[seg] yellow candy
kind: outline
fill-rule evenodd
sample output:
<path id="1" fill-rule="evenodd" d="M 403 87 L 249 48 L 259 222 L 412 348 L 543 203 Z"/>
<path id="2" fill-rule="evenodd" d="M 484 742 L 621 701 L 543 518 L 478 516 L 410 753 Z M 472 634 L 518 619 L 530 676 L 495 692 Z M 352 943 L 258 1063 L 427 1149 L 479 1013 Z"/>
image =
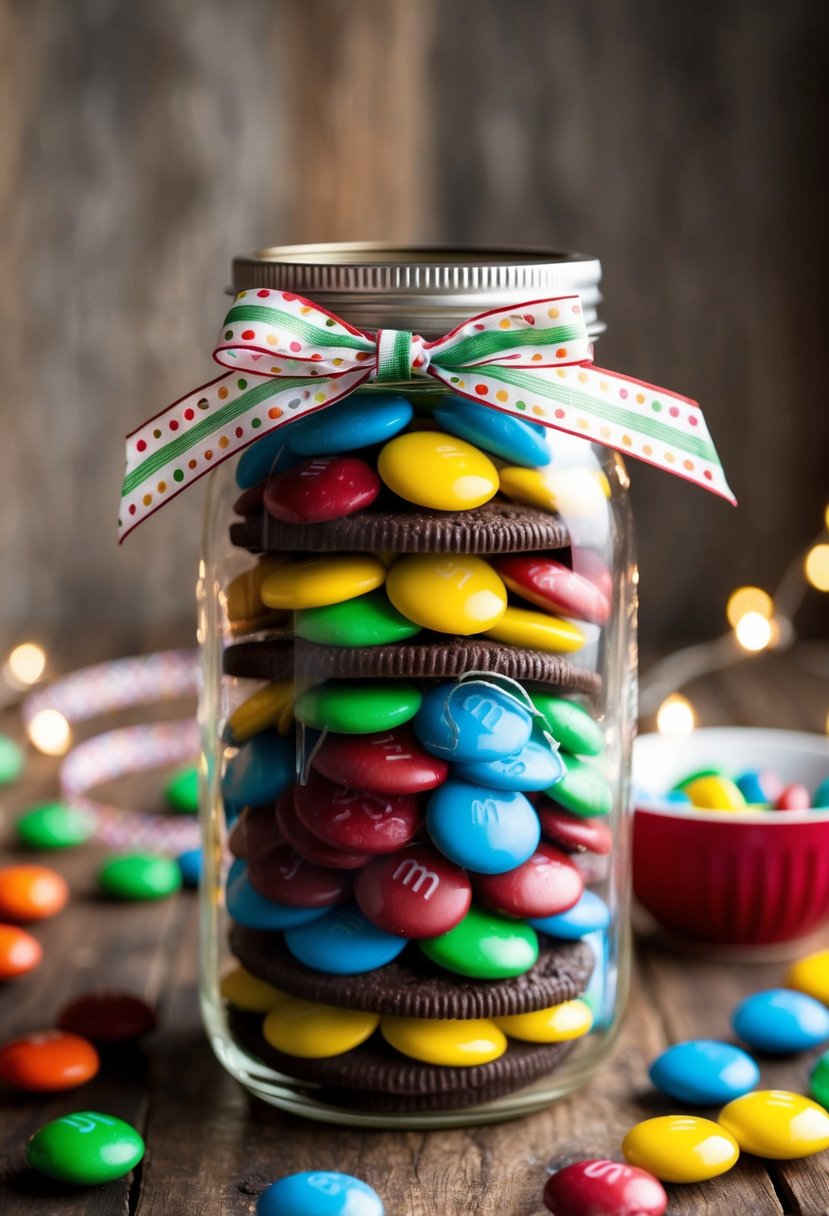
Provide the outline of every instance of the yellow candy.
<path id="1" fill-rule="evenodd" d="M 487 636 L 511 645 L 549 652 L 575 651 L 581 649 L 585 641 L 582 631 L 569 622 L 544 613 L 512 606 L 508 606 L 500 620 L 486 631 Z"/>
<path id="2" fill-rule="evenodd" d="M 812 954 L 797 961 L 790 967 L 785 980 L 785 987 L 797 990 L 809 995 L 829 1006 L 829 950 L 824 950 Z"/>
<path id="3" fill-rule="evenodd" d="M 582 999 L 574 999 L 549 1008 L 529 1013 L 496 1018 L 494 1023 L 510 1037 L 528 1042 L 543 1043 L 560 1042 L 580 1037 L 588 1033 L 592 1027 L 593 1017 L 589 1006 Z"/>
<path id="4" fill-rule="evenodd" d="M 599 477 L 586 468 L 556 469 L 552 466 L 541 469 L 507 466 L 500 470 L 500 491 L 513 500 L 573 518 L 588 518 L 607 510 L 606 495 L 609 485 L 603 474 Z"/>
<path id="5" fill-rule="evenodd" d="M 401 435 L 387 443 L 380 453 L 377 467 L 381 478 L 392 491 L 408 501 L 427 507 L 442 510 L 466 510 L 482 505 L 495 495 L 499 487 L 499 476 L 496 467 L 483 452 L 463 440 L 435 431 L 421 431 Z"/>
<path id="6" fill-rule="evenodd" d="M 686 1183 L 703 1181 L 723 1174 L 735 1164 L 739 1156 L 739 1147 L 733 1136 L 716 1122 L 696 1116 L 668 1115 L 649 1119 L 639 1123 L 626 1134 L 622 1143 L 622 1152 L 627 1162 L 653 1174 L 662 1181 L 674 1183 Z"/>
<path id="7" fill-rule="evenodd" d="M 287 734 L 293 721 L 292 710 L 294 695 L 294 685 L 292 680 L 284 680 L 269 685 L 259 690 L 235 709 L 228 719 L 227 728 L 230 739 L 234 744 L 242 744 L 269 726 L 276 726 L 280 734 Z"/>
<path id="8" fill-rule="evenodd" d="M 784 1160 L 806 1157 L 829 1148 L 829 1112 L 812 1100 L 795 1093 L 779 1090 L 765 1090 L 752 1092 L 734 1100 L 724 1107 L 718 1118 L 720 1123 L 735 1139 L 742 1150 L 761 1157 Z"/>
<path id="9" fill-rule="evenodd" d="M 246 971 L 243 967 L 238 966 L 222 977 L 219 987 L 222 998 L 238 1009 L 248 1012 L 266 1013 L 272 1010 L 277 1003 L 286 999 L 284 995 L 275 988 Z"/>
<path id="10" fill-rule="evenodd" d="M 381 561 L 373 556 L 358 554 L 308 558 L 289 563 L 265 579 L 261 588 L 262 601 L 269 607 L 276 608 L 296 609 L 316 607 L 342 602 L 369 592 L 382 585 L 386 576 L 386 570 Z"/>
<path id="11" fill-rule="evenodd" d="M 262 1031 L 267 1042 L 279 1051 L 302 1058 L 316 1059 L 336 1056 L 357 1047 L 368 1039 L 377 1027 L 380 1019 L 378 1014 L 332 1007 L 307 1001 L 296 997 L 286 997 L 264 1020 Z"/>
<path id="12" fill-rule="evenodd" d="M 288 560 L 287 555 L 275 554 L 260 559 L 257 565 L 237 576 L 227 586 L 224 592 L 227 616 L 232 623 L 257 617 L 265 610 L 261 595 L 261 585 L 265 578 L 286 564 Z"/>
<path id="13" fill-rule="evenodd" d="M 468 555 L 423 554 L 401 558 L 389 570 L 386 583 L 387 594 L 395 608 L 410 620 L 426 628 L 451 634 L 472 635 L 490 629 L 504 614 L 507 604 L 506 588 L 499 575 L 482 559 Z"/>
<path id="14" fill-rule="evenodd" d="M 712 810 L 733 811 L 746 809 L 745 799 L 736 784 L 728 778 L 720 776 L 698 777 L 683 787 L 693 807 Z"/>
<path id="15" fill-rule="evenodd" d="M 491 1019 L 427 1019 L 387 1016 L 381 1019 L 380 1030 L 387 1042 L 400 1053 L 423 1062 L 445 1066 L 473 1066 L 488 1063 L 500 1057 L 507 1049 L 507 1040 L 502 1030 Z"/>

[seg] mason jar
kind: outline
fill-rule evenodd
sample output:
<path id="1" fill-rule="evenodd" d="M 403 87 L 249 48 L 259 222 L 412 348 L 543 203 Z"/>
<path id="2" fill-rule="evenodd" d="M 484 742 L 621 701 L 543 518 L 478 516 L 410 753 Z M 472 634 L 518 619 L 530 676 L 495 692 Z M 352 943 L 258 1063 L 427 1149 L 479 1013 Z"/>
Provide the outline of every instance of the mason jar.
<path id="1" fill-rule="evenodd" d="M 494 399 L 476 399 L 476 370 L 489 371 L 474 319 L 484 313 L 521 346 L 534 326 L 560 336 L 560 359 L 578 322 L 592 341 L 599 337 L 599 261 L 586 255 L 541 251 L 326 245 L 269 249 L 234 261 L 233 282 L 240 317 L 287 300 L 303 333 L 299 295 L 358 334 L 377 334 L 380 371 L 328 407 L 293 418 L 288 399 L 280 425 L 210 474 L 199 597 L 204 676 L 200 720 L 203 744 L 205 872 L 202 888 L 201 991 L 205 1023 L 218 1058 L 253 1094 L 296 1114 L 343 1124 L 424 1128 L 501 1120 L 537 1110 L 584 1084 L 607 1057 L 619 1029 L 629 977 L 629 768 L 635 719 L 637 580 L 625 466 L 618 454 L 592 439 L 542 426 L 530 401 L 505 414 Z M 452 342 L 466 344 L 466 369 L 440 379 L 423 374 L 428 344 L 460 327 Z"/>

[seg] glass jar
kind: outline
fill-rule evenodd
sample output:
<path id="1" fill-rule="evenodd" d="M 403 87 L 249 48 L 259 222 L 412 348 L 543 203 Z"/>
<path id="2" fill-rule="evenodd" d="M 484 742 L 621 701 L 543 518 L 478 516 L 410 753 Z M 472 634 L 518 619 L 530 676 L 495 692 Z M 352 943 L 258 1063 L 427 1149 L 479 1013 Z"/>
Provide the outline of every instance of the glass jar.
<path id="1" fill-rule="evenodd" d="M 636 574 L 625 468 L 619 456 L 602 446 L 474 403 L 419 375 L 399 383 L 368 383 L 330 408 L 280 427 L 210 474 L 199 600 L 205 681 L 199 717 L 203 736 L 205 875 L 202 887 L 201 982 L 204 1017 L 215 1051 L 225 1067 L 258 1097 L 306 1117 L 357 1125 L 422 1127 L 495 1121 L 540 1109 L 585 1082 L 607 1056 L 619 1027 L 628 985 L 628 782 L 636 703 Z M 590 337 L 600 334 L 597 260 L 548 252 L 401 249 L 348 245 L 271 249 L 234 263 L 234 288 L 300 293 L 361 330 L 405 330 L 433 339 L 483 311 L 579 292 Z"/>

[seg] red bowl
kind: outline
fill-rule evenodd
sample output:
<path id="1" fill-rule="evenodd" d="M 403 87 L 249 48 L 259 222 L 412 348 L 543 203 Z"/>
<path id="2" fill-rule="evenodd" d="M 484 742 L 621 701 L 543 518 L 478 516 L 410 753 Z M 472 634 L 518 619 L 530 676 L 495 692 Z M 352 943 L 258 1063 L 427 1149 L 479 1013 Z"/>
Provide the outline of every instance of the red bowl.
<path id="1" fill-rule="evenodd" d="M 829 922 L 829 809 L 794 812 L 715 812 L 683 807 L 641 793 L 635 800 L 633 844 L 633 886 L 638 901 L 666 931 L 688 941 L 720 946 L 763 947 L 801 940 Z M 812 789 L 829 774 L 829 739 L 799 732 L 737 728 L 713 728 L 696 731 L 682 740 L 647 734 L 636 741 L 634 752 L 634 789 L 664 793 L 689 773 L 710 766 L 733 776 L 750 769 L 773 769 L 786 784 L 800 782 Z"/>

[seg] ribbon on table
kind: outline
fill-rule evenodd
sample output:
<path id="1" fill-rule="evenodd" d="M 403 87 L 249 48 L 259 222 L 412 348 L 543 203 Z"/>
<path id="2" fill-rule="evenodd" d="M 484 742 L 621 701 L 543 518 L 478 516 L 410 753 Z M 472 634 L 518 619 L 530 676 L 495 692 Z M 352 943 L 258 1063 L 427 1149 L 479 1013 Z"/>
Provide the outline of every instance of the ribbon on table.
<path id="1" fill-rule="evenodd" d="M 127 459 L 119 523 L 120 540 L 141 522 L 215 466 L 271 431 L 345 398 L 366 382 L 404 382 L 416 377 L 432 377 L 462 398 L 598 443 L 657 466 L 735 502 L 698 403 L 681 395 L 595 366 L 578 294 L 524 302 L 474 316 L 433 342 L 406 331 L 386 329 L 374 333 L 359 330 L 309 300 L 290 292 L 263 289 L 240 292 L 226 317 L 212 358 L 229 371 L 177 401 L 127 436 Z"/>

